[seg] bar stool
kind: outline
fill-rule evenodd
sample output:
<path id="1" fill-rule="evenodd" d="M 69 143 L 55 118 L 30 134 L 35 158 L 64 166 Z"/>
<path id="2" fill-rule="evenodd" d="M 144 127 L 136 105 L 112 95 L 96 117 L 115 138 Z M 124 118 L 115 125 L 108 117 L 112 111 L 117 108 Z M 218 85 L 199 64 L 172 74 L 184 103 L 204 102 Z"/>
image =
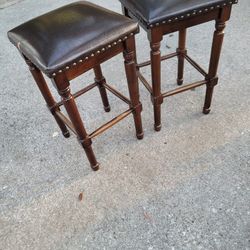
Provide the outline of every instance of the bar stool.
<path id="1" fill-rule="evenodd" d="M 137 65 L 139 69 L 151 64 L 152 87 L 138 70 L 139 78 L 151 95 L 154 108 L 154 116 L 155 130 L 160 132 L 161 126 L 161 106 L 164 98 L 198 87 L 202 85 L 206 84 L 206 95 L 203 110 L 203 114 L 209 114 L 214 87 L 218 82 L 217 71 L 224 34 L 225 22 L 230 19 L 232 4 L 238 3 L 238 0 L 119 0 L 122 4 L 124 14 L 129 17 L 138 21 L 140 25 L 147 33 L 151 49 L 151 60 Z M 186 29 L 192 26 L 198 25 L 213 20 L 216 22 L 211 53 L 209 69 L 207 72 L 192 59 L 187 55 L 187 51 L 185 46 L 186 38 Z M 178 69 L 177 84 L 181 86 L 183 82 L 184 62 L 184 58 L 205 77 L 200 81 L 182 86 L 165 93 L 161 91 L 161 61 L 171 58 L 176 56 L 178 57 Z M 176 52 L 165 56 L 161 56 L 160 48 L 163 35 L 179 31 L 179 45 Z"/>
<path id="2" fill-rule="evenodd" d="M 60 8 L 31 20 L 15 28 L 8 32 L 8 36 L 10 40 L 18 49 L 24 58 L 29 67 L 30 71 L 42 94 L 51 112 L 65 137 L 69 137 L 68 127 L 75 134 L 86 153 L 88 159 L 93 170 L 97 170 L 99 166 L 92 149 L 92 139 L 132 113 L 134 118 L 137 139 L 143 139 L 143 133 L 141 119 L 141 114 L 142 106 L 139 100 L 138 83 L 135 61 L 135 47 L 134 36 L 139 30 L 138 24 L 128 18 L 88 2 L 81 1 Z M 121 114 L 91 133 L 87 133 L 74 99 L 95 87 L 98 86 L 104 107 L 105 112 L 110 111 L 109 102 L 107 96 L 106 89 L 128 104 L 129 108 Z M 125 68 L 130 97 L 130 99 L 126 97 L 116 90 L 106 82 L 101 70 L 100 64 L 123 52 Z M 70 88 L 70 81 L 93 68 L 95 75 L 95 82 L 72 95 Z M 59 103 L 55 101 L 46 83 L 42 73 L 46 74 L 52 81 L 62 99 Z M 70 118 L 67 118 L 59 109 L 63 104 Z"/>

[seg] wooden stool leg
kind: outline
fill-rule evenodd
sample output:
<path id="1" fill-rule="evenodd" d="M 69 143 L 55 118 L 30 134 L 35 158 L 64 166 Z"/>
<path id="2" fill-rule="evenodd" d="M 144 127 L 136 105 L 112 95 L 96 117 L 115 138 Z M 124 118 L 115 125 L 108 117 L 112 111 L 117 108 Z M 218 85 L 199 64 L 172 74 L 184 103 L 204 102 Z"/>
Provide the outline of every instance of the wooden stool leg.
<path id="1" fill-rule="evenodd" d="M 155 121 L 154 127 L 156 131 L 160 131 L 161 129 L 161 105 L 163 102 L 163 98 L 161 92 L 161 57 L 160 46 L 160 42 L 152 42 L 150 43 L 151 51 L 151 67 L 152 83 L 153 91 L 152 100 L 154 107 L 154 123 Z"/>
<path id="2" fill-rule="evenodd" d="M 212 98 L 214 86 L 218 83 L 217 71 L 219 62 L 222 45 L 224 36 L 225 21 L 223 19 L 221 20 L 217 20 L 216 23 L 215 27 L 216 29 L 214 33 L 210 60 L 209 71 L 207 79 L 209 81 L 207 84 L 206 89 L 205 104 L 204 102 L 203 113 L 207 115 L 210 111 L 210 109 Z"/>
<path id="3" fill-rule="evenodd" d="M 94 68 L 95 77 L 95 81 L 97 84 L 99 89 L 103 104 L 104 108 L 105 111 L 108 112 L 110 111 L 110 107 L 108 99 L 106 90 L 104 86 L 104 83 L 106 83 L 106 81 L 102 73 L 101 66 L 99 65 L 95 67 Z"/>
<path id="4" fill-rule="evenodd" d="M 186 43 L 186 29 L 183 29 L 179 31 L 179 44 L 177 49 L 178 57 L 178 68 L 177 83 L 178 85 L 182 85 L 183 84 L 184 66 L 185 57 L 184 56 L 186 55 L 187 51 L 185 47 Z"/>
<path id="5" fill-rule="evenodd" d="M 138 79 L 136 71 L 135 54 L 135 43 L 134 36 L 132 36 L 124 42 L 125 49 L 123 55 L 124 53 L 124 57 L 125 61 L 124 61 L 129 91 L 131 103 L 133 108 L 134 108 L 133 114 L 136 130 L 136 135 L 138 139 L 142 139 L 144 134 L 143 132 L 142 125 L 141 117 L 142 105 L 139 100 L 139 92 Z"/>
<path id="6" fill-rule="evenodd" d="M 95 171 L 99 169 L 99 164 L 96 159 L 93 151 L 91 146 L 92 142 L 87 133 L 85 129 L 77 107 L 74 98 L 71 93 L 70 91 L 69 82 L 67 78 L 64 73 L 59 73 L 53 80 L 53 81 L 56 86 L 58 90 L 58 92 L 62 98 L 63 99 L 65 108 L 74 127 L 76 131 L 78 138 L 79 141 L 83 147 L 85 151 L 91 166 L 94 171 L 95 169 Z"/>
<path id="7" fill-rule="evenodd" d="M 48 107 L 55 119 L 62 132 L 63 136 L 67 138 L 71 135 L 70 134 L 66 126 L 57 115 L 55 111 L 59 111 L 60 110 L 59 107 L 56 107 L 56 102 L 53 97 L 43 76 L 40 70 L 34 65 L 26 58 L 25 59 L 25 60 L 34 79 L 38 87 L 46 102 Z"/>

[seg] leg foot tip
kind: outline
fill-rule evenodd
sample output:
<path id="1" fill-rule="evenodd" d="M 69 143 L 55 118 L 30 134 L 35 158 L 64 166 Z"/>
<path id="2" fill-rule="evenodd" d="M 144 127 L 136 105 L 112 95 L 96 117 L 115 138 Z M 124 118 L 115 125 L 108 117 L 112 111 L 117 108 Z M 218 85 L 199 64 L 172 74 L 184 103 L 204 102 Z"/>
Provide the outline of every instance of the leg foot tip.
<path id="1" fill-rule="evenodd" d="M 181 86 L 183 83 L 183 79 L 177 79 L 177 85 Z"/>
<path id="2" fill-rule="evenodd" d="M 100 166 L 100 164 L 98 162 L 96 165 L 92 166 L 91 167 L 93 171 L 95 171 L 99 170 Z"/>
<path id="3" fill-rule="evenodd" d="M 65 138 L 69 138 L 70 136 L 70 132 L 68 131 L 64 132 L 63 131 L 63 135 Z"/>
<path id="4" fill-rule="evenodd" d="M 203 108 L 203 114 L 209 114 L 211 110 L 209 109 L 211 108 Z"/>
<path id="5" fill-rule="evenodd" d="M 154 125 L 155 132 L 156 130 L 157 132 L 160 131 L 162 126 L 161 127 L 161 123 L 160 125 Z"/>
<path id="6" fill-rule="evenodd" d="M 106 106 L 108 107 L 104 107 L 105 112 L 110 112 L 111 109 L 110 106 Z"/>
<path id="7" fill-rule="evenodd" d="M 137 139 L 141 140 L 142 138 L 143 140 L 144 135 L 143 131 L 142 133 L 136 135 Z"/>

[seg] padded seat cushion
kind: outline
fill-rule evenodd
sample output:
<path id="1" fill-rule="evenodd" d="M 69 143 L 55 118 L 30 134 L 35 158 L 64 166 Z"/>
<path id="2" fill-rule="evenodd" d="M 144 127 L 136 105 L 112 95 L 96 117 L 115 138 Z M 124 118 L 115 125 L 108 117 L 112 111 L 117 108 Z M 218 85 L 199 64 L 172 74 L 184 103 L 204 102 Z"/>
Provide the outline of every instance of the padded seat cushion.
<path id="1" fill-rule="evenodd" d="M 124 37 L 129 34 L 138 32 L 138 24 L 130 19 L 121 15 L 85 1 L 80 1 L 60 8 L 33 19 L 15 28 L 8 32 L 8 36 L 11 42 L 33 63 L 42 71 L 48 75 L 70 66 L 77 61 L 85 58 L 102 49 L 106 46 Z"/>
<path id="2" fill-rule="evenodd" d="M 121 3 L 140 21 L 147 26 L 153 26 L 162 22 L 170 22 L 175 21 L 180 19 L 184 19 L 196 14 L 202 14 L 203 12 L 207 12 L 215 8 L 219 8 L 225 5 L 230 5 L 239 1 L 237 0 L 120 0 Z"/>

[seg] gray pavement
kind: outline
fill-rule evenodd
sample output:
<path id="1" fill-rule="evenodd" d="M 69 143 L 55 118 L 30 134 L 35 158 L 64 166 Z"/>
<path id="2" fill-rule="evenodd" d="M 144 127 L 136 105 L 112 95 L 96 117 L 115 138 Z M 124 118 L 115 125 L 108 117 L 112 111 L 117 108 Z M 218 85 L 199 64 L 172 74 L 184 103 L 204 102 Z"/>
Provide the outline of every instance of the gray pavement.
<path id="1" fill-rule="evenodd" d="M 248 0 L 241 0 L 239 4 L 233 8 L 232 17 L 227 26 L 220 68 L 220 81 L 216 89 L 211 114 L 205 116 L 201 113 L 204 97 L 204 87 L 167 99 L 163 105 L 162 119 L 163 125 L 162 132 L 156 133 L 153 129 L 153 114 L 149 96 L 144 87 L 140 88 L 144 110 L 142 114 L 145 137 L 144 141 L 137 141 L 134 135 L 133 118 L 129 117 L 96 139 L 93 144 L 96 155 L 101 164 L 101 169 L 97 172 L 91 171 L 84 153 L 73 136 L 67 140 L 62 137 L 56 124 L 48 112 L 25 64 L 15 48 L 7 40 L 6 34 L 8 30 L 25 21 L 71 1 L 61 0 L 56 1 L 46 0 L 41 1 L 26 0 L 0 10 L 0 58 L 1 62 L 0 127 L 0 249 L 149 249 L 222 249 L 242 250 L 250 249 L 250 116 L 250 68 L 249 64 L 250 50 L 250 6 Z M 112 112 L 106 115 L 103 111 L 98 91 L 94 90 L 77 100 L 89 131 L 124 110 L 126 106 L 110 94 Z M 214 23 L 209 23 L 189 30 L 188 35 L 188 44 L 189 54 L 207 68 Z M 127 93 L 122 57 L 119 56 L 102 65 L 107 80 L 121 91 Z M 164 90 L 175 86 L 176 62 L 174 59 L 163 65 L 162 77 Z M 145 33 L 142 29 L 137 38 L 138 57 L 140 62 L 149 57 L 149 49 Z M 164 37 L 162 52 L 167 53 L 175 50 L 177 38 L 176 34 Z M 93 80 L 93 73 L 89 72 L 71 83 L 75 91 Z M 116 11 L 120 12 L 120 5 L 118 1 L 112 0 L 105 1 L 95 0 L 93 2 Z M 186 83 L 201 78 L 188 64 L 185 73 Z M 149 79 L 151 70 L 145 69 L 144 73 Z M 82 201 L 77 200 L 80 192 L 84 193 Z"/>

